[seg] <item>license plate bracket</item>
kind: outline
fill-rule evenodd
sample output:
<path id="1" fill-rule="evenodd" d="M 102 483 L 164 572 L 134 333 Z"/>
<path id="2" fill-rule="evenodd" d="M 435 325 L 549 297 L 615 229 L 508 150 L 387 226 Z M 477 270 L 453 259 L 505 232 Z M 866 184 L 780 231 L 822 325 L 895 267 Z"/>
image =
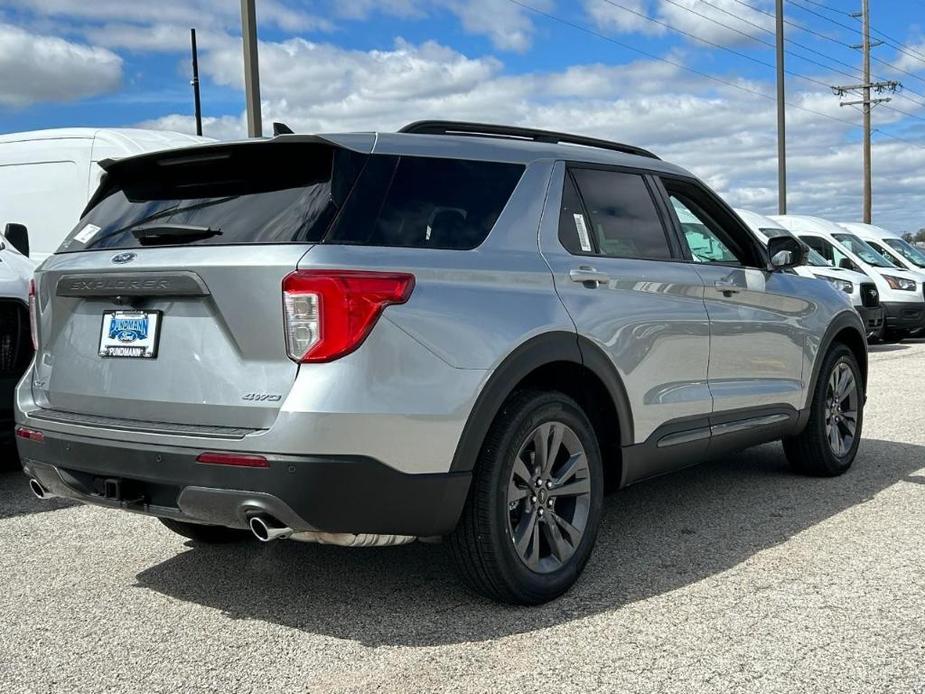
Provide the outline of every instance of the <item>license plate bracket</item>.
<path id="1" fill-rule="evenodd" d="M 109 310 L 103 311 L 98 353 L 102 358 L 122 358 L 153 359 L 157 357 L 162 319 L 162 312 L 155 310 Z"/>

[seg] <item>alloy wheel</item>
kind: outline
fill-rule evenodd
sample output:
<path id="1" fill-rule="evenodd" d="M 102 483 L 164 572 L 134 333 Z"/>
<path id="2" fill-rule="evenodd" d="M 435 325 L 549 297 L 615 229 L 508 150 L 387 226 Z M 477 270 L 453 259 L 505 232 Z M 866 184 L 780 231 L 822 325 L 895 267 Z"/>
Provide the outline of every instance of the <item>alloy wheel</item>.
<path id="1" fill-rule="evenodd" d="M 550 573 L 562 567 L 575 553 L 586 531 L 591 501 L 591 480 L 587 454 L 577 434 L 563 422 L 551 421 L 537 426 L 526 438 L 517 452 L 509 480 L 507 498 L 509 531 L 517 554 L 527 567 L 536 573 Z"/>
<path id="2" fill-rule="evenodd" d="M 841 360 L 835 365 L 830 376 L 826 392 L 825 409 L 825 430 L 830 449 L 838 457 L 843 457 L 850 451 L 856 438 L 859 403 L 859 393 L 857 380 L 850 366 Z"/>

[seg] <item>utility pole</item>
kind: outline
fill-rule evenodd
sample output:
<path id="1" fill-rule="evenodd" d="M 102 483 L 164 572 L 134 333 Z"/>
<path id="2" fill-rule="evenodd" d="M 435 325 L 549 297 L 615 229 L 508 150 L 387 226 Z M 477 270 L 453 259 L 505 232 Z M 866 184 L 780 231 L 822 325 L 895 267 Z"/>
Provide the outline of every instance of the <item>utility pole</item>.
<path id="1" fill-rule="evenodd" d="M 890 97 L 872 98 L 872 91 L 881 94 L 886 92 L 895 93 L 902 85 L 895 81 L 871 82 L 870 55 L 871 48 L 882 45 L 882 41 L 871 42 L 870 30 L 869 0 L 862 0 L 862 10 L 858 13 L 852 13 L 852 17 L 862 19 L 863 43 L 852 48 L 863 50 L 863 84 L 832 87 L 836 96 L 842 97 L 852 93 L 860 93 L 862 99 L 842 102 L 840 106 L 862 106 L 864 121 L 863 127 L 864 131 L 863 154 L 864 182 L 863 221 L 868 224 L 872 223 L 872 167 L 871 136 L 872 132 L 871 113 L 875 105 L 891 101 Z"/>
<path id="2" fill-rule="evenodd" d="M 261 106 L 260 98 L 255 0 L 241 0 L 242 31 L 244 60 L 245 91 L 248 131 L 248 137 L 262 137 Z"/>
<path id="3" fill-rule="evenodd" d="M 777 113 L 778 135 L 778 209 L 780 215 L 787 215 L 787 185 L 786 162 L 786 129 L 785 106 L 784 25 L 783 0 L 776 0 L 776 42 L 777 64 Z"/>
<path id="4" fill-rule="evenodd" d="M 192 76 L 191 84 L 193 88 L 194 100 L 194 109 L 196 128 L 196 134 L 202 137 L 202 122 L 198 60 L 198 54 L 195 28 L 191 28 Z"/>

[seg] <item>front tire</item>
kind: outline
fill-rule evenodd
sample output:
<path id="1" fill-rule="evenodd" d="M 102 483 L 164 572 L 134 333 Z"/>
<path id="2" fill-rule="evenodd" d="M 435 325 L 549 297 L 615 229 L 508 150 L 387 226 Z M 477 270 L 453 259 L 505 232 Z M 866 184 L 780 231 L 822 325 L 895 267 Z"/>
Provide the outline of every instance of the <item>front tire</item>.
<path id="1" fill-rule="evenodd" d="M 832 477 L 845 473 L 854 462 L 862 434 L 864 399 L 864 386 L 859 366 L 853 352 L 844 344 L 837 344 L 828 353 L 821 368 L 811 404 L 810 418 L 803 432 L 796 436 L 784 439 L 784 449 L 790 465 L 795 471 L 805 475 Z"/>
<path id="2" fill-rule="evenodd" d="M 476 462 L 471 489 L 458 526 L 448 540 L 452 555 L 463 579 L 475 591 L 494 600 L 513 604 L 532 605 L 548 602 L 568 590 L 577 579 L 588 560 L 595 541 L 603 504 L 603 472 L 598 442 L 588 418 L 575 401 L 562 393 L 527 391 L 516 393 L 503 405 L 488 434 Z"/>
<path id="3" fill-rule="evenodd" d="M 196 542 L 207 544 L 221 544 L 244 541 L 252 536 L 249 531 L 221 526 L 191 523 L 165 518 L 157 518 L 163 525 L 173 532 Z"/>

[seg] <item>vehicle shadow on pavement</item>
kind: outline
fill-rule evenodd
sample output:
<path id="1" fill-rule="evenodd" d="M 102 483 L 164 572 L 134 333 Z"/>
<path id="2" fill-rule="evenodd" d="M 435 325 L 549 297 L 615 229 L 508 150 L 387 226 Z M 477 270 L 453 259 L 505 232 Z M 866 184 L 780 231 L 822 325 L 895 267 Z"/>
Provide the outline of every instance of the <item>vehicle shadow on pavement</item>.
<path id="1" fill-rule="evenodd" d="M 780 445 L 763 446 L 617 492 L 607 497 L 597 547 L 581 580 L 569 593 L 548 605 L 534 608 L 503 607 L 467 592 L 456 578 L 446 546 L 419 544 L 377 549 L 352 549 L 287 542 L 225 546 L 197 546 L 137 575 L 137 585 L 175 598 L 222 610 L 229 618 L 267 621 L 295 629 L 374 645 L 426 646 L 485 640 L 531 631 L 613 610 L 630 603 L 683 587 L 734 567 L 749 557 L 868 499 L 897 482 L 921 480 L 911 475 L 925 466 L 925 447 L 878 440 L 864 440 L 854 469 L 837 479 L 804 478 L 789 473 Z"/>
<path id="2" fill-rule="evenodd" d="M 21 469 L 7 470 L 0 470 L 0 520 L 17 516 L 58 510 L 78 505 L 78 502 L 67 499 L 55 498 L 41 500 L 36 498 L 30 490 L 27 477 L 23 473 Z"/>
<path id="3" fill-rule="evenodd" d="M 873 344 L 868 346 L 868 353 L 882 353 L 900 351 L 908 350 L 910 348 L 908 345 L 900 344 Z"/>

